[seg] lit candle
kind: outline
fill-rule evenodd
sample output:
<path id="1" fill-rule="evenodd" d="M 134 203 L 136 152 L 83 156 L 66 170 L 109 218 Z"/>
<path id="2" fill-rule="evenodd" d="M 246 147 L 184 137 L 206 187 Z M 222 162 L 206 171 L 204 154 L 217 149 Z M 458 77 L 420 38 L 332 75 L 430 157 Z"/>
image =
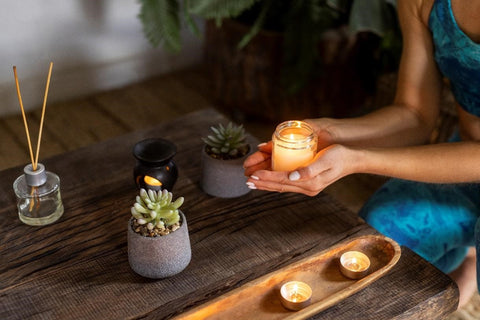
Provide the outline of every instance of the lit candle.
<path id="1" fill-rule="evenodd" d="M 309 305 L 311 301 L 312 291 L 309 285 L 303 282 L 297 281 L 291 281 L 286 283 L 281 287 L 280 292 L 282 305 L 286 308 L 292 310 L 296 311 L 304 308 Z"/>
<path id="2" fill-rule="evenodd" d="M 317 147 L 317 137 L 311 127 L 306 122 L 298 121 L 285 121 L 277 126 L 272 138 L 273 143 L 272 158 L 272 169 L 275 171 L 292 171 L 309 163 L 314 158 Z"/>
<path id="3" fill-rule="evenodd" d="M 357 251 L 350 251 L 343 253 L 340 259 L 340 268 L 343 275 L 349 278 L 354 279 L 359 279 L 365 276 L 368 272 L 370 265 L 370 260 L 364 253 Z"/>

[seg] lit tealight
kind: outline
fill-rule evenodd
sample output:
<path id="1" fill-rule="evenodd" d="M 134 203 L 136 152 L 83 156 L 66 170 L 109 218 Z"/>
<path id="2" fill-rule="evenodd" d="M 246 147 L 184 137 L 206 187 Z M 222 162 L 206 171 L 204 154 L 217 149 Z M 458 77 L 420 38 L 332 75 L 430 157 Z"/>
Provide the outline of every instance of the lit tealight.
<path id="1" fill-rule="evenodd" d="M 309 305 L 311 301 L 312 291 L 311 287 L 307 284 L 303 282 L 297 281 L 291 281 L 286 283 L 281 287 L 280 292 L 282 305 L 286 308 L 292 310 L 297 311 Z"/>
<path id="2" fill-rule="evenodd" d="M 364 253 L 357 251 L 350 251 L 343 253 L 340 259 L 340 268 L 343 275 L 349 278 L 354 279 L 358 279 L 362 278 L 367 275 L 370 265 L 370 259 Z"/>
<path id="3" fill-rule="evenodd" d="M 147 185 L 152 186 L 158 186 L 158 187 L 162 186 L 162 182 L 155 178 L 147 175 L 144 177 L 144 181 Z"/>

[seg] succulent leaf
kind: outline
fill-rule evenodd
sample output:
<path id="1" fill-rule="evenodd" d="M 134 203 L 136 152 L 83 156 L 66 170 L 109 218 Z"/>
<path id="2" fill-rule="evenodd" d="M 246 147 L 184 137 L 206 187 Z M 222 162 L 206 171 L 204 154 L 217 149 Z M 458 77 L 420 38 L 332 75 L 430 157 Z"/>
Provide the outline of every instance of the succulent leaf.
<path id="1" fill-rule="evenodd" d="M 217 128 L 212 126 L 211 129 L 216 135 L 221 135 L 220 130 L 219 132 L 219 128 L 218 130 Z"/>
<path id="2" fill-rule="evenodd" d="M 172 225 L 178 222 L 179 222 L 179 216 L 173 215 L 169 218 L 167 218 L 166 224 L 168 225 Z"/>
<path id="3" fill-rule="evenodd" d="M 133 206 L 131 209 L 132 216 L 137 219 L 139 219 L 143 217 L 141 213 L 137 212 L 135 208 Z"/>
<path id="4" fill-rule="evenodd" d="M 145 214 L 149 212 L 149 210 L 142 205 L 138 203 L 136 203 L 134 204 L 134 208 L 138 213 L 142 213 Z"/>
<path id="5" fill-rule="evenodd" d="M 217 143 L 222 143 L 222 140 L 218 138 L 214 137 L 216 136 L 210 135 L 208 137 L 209 140 Z"/>
<path id="6" fill-rule="evenodd" d="M 211 127 L 212 132 L 215 134 L 209 135 L 205 138 L 202 138 L 205 144 L 209 146 L 210 151 L 216 154 L 221 155 L 229 155 L 230 157 L 234 157 L 238 155 L 243 155 L 246 153 L 247 147 L 245 130 L 243 125 L 237 125 L 230 121 L 226 126 L 220 123 L 215 127 Z"/>
<path id="7" fill-rule="evenodd" d="M 176 201 L 172 203 L 172 206 L 176 209 L 178 209 L 184 202 L 184 197 L 180 197 L 178 198 L 176 199 L 178 200 L 174 200 Z"/>
<path id="8" fill-rule="evenodd" d="M 149 197 L 151 201 L 156 201 L 157 199 L 156 200 L 156 195 L 155 191 L 154 191 L 150 189 L 148 191 L 148 197 Z"/>
<path id="9" fill-rule="evenodd" d="M 152 219 L 155 219 L 157 215 L 157 212 L 153 210 L 151 212 L 150 210 L 150 215 Z"/>
<path id="10" fill-rule="evenodd" d="M 146 190 L 142 188 L 138 197 L 136 197 L 136 201 L 133 205 L 131 209 L 132 216 L 137 219 L 138 224 L 143 225 L 148 223 L 152 225 L 152 229 L 158 225 L 167 227 L 180 221 L 179 208 L 184 203 L 184 198 L 180 197 L 173 202 L 172 203 L 173 194 L 164 189 L 160 191 Z"/>

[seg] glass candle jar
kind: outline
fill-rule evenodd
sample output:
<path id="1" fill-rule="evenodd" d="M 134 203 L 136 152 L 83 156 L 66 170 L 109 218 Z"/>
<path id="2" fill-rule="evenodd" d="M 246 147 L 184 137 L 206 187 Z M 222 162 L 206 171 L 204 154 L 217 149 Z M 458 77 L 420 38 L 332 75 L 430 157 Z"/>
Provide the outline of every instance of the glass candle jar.
<path id="1" fill-rule="evenodd" d="M 176 146 L 171 142 L 167 140 L 159 138 L 150 138 L 141 141 L 136 144 L 133 149 L 133 154 L 137 161 L 134 170 L 134 176 L 135 182 L 138 188 L 151 189 L 156 191 L 166 189 L 171 192 L 178 177 L 178 170 L 173 160 L 173 158 L 176 153 Z"/>
<path id="2" fill-rule="evenodd" d="M 275 171 L 292 171 L 309 163 L 315 156 L 317 149 L 317 137 L 312 128 L 307 122 L 293 120 L 291 121 L 285 121 L 277 126 L 272 138 L 273 143 L 272 156 L 272 169 Z"/>
<path id="3" fill-rule="evenodd" d="M 49 224 L 55 222 L 63 215 L 64 209 L 60 193 L 60 178 L 55 174 L 45 170 L 45 166 L 39 162 L 35 171 L 31 163 L 24 167 L 24 174 L 18 177 L 13 184 L 13 188 L 17 198 L 17 206 L 20 220 L 26 224 L 34 226 L 40 226 Z"/>

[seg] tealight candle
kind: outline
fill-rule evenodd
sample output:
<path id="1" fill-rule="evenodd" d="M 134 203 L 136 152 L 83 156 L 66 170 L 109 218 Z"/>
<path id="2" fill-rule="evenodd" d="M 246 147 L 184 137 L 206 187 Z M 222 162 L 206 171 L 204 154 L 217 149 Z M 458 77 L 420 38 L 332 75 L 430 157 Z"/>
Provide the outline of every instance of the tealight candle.
<path id="1" fill-rule="evenodd" d="M 361 252 L 357 251 L 350 251 L 343 253 L 340 259 L 340 268 L 343 275 L 351 279 L 359 279 L 365 276 L 368 272 L 370 265 L 370 260 L 367 255 Z"/>
<path id="2" fill-rule="evenodd" d="M 297 311 L 309 305 L 311 301 L 312 291 L 311 287 L 307 284 L 303 282 L 299 281 L 291 281 L 286 283 L 281 287 L 280 291 L 281 301 L 283 306 L 288 309 L 292 310 Z"/>
<path id="3" fill-rule="evenodd" d="M 273 146 L 272 153 L 272 169 L 275 171 L 293 171 L 311 161 L 315 157 L 317 146 L 317 137 L 314 132 L 312 127 L 305 122 L 304 121 L 286 121 L 278 125 L 272 137 Z"/>

